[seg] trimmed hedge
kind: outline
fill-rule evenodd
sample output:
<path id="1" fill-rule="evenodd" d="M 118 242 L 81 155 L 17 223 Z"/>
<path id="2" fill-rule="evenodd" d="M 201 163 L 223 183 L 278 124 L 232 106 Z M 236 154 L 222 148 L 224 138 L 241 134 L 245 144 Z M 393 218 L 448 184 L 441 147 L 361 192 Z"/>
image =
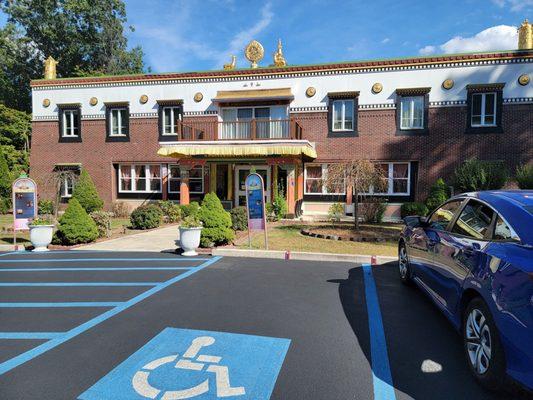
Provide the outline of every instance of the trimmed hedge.
<path id="1" fill-rule="evenodd" d="M 232 221 L 232 229 L 239 231 L 243 231 L 248 229 L 248 225 L 247 212 L 246 207 L 242 206 L 234 207 L 230 212 Z"/>
<path id="2" fill-rule="evenodd" d="M 82 170 L 73 190 L 72 197 L 78 200 L 82 207 L 89 213 L 103 209 L 103 200 L 99 196 L 95 185 L 87 170 L 83 169 Z"/>
<path id="3" fill-rule="evenodd" d="M 156 228 L 160 226 L 163 217 L 163 213 L 157 205 L 153 204 L 149 204 L 147 205 L 143 205 L 134 210 L 131 214 L 130 219 L 131 225 L 133 229 L 140 229 L 140 230 Z"/>
<path id="4" fill-rule="evenodd" d="M 403 218 L 407 216 L 425 216 L 427 215 L 429 211 L 427 207 L 424 203 L 416 202 L 406 202 L 408 203 L 403 203 L 401 207 L 401 217 Z"/>
<path id="5" fill-rule="evenodd" d="M 455 173 L 454 185 L 461 192 L 488 190 L 500 189 L 504 186 L 509 177 L 509 172 L 504 163 L 500 161 L 482 161 L 474 158 L 466 161 L 460 166 L 456 168 Z"/>
<path id="6" fill-rule="evenodd" d="M 213 245 L 219 245 L 228 243 L 234 239 L 235 235 L 234 231 L 231 229 L 232 223 L 230 213 L 225 210 L 215 193 L 208 193 L 203 199 L 202 204 L 198 213 L 198 217 L 203 224 L 203 227 L 201 237 L 201 247 L 210 247 Z"/>
<path id="7" fill-rule="evenodd" d="M 71 197 L 66 210 L 62 217 L 60 218 L 57 233 L 57 238 L 62 244 L 71 245 L 91 242 L 98 238 L 98 231 L 97 226 L 93 219 L 86 212 L 77 199 Z"/>
<path id="8" fill-rule="evenodd" d="M 533 164 L 525 165 L 518 166 L 516 170 L 516 180 L 518 185 L 520 189 L 533 189 Z"/>

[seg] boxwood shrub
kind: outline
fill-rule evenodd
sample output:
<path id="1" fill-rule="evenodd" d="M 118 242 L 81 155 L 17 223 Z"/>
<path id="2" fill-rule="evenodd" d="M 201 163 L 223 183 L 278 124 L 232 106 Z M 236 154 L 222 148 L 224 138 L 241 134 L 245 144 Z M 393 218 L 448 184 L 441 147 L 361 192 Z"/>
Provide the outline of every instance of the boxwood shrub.
<path id="1" fill-rule="evenodd" d="M 163 213 L 157 205 L 153 204 L 149 204 L 140 206 L 131 213 L 130 218 L 131 225 L 133 229 L 140 229 L 140 230 L 156 228 L 160 226 L 163 215 Z"/>

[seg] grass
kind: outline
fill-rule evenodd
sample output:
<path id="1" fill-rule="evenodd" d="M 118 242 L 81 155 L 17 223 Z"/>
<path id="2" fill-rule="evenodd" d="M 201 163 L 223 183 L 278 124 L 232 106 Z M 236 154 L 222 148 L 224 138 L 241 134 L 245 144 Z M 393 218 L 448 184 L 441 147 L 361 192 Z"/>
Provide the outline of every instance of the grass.
<path id="1" fill-rule="evenodd" d="M 280 225 L 272 227 L 268 231 L 268 242 L 270 250 L 286 250 L 306 252 L 338 253 L 345 254 L 363 254 L 387 256 L 395 256 L 397 253 L 397 241 L 375 243 L 361 242 L 337 241 L 317 238 L 305 236 L 300 233 L 301 228 L 308 227 L 307 225 Z M 264 235 L 261 231 L 253 234 L 252 243 L 252 248 L 257 249 L 264 249 Z M 240 248 L 248 248 L 248 243 L 245 239 L 243 244 L 237 246 Z"/>

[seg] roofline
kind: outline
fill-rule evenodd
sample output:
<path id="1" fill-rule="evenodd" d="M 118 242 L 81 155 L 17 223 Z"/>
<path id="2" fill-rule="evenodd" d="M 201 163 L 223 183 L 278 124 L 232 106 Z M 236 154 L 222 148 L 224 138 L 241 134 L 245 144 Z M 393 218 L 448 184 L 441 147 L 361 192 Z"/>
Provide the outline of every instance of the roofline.
<path id="1" fill-rule="evenodd" d="M 149 82 L 177 80 L 226 78 L 256 76 L 271 75 L 299 74 L 316 71 L 325 72 L 364 69 L 379 69 L 389 67 L 398 67 L 428 65 L 447 63 L 459 63 L 467 61 L 483 61 L 506 60 L 521 58 L 533 59 L 533 50 L 506 50 L 506 51 L 466 53 L 429 56 L 371 60 L 339 62 L 335 63 L 300 65 L 281 67 L 263 67 L 255 69 L 249 68 L 229 70 L 220 70 L 174 73 L 140 74 L 114 75 L 107 76 L 59 78 L 51 80 L 40 79 L 31 81 L 30 86 L 33 88 L 37 87 L 72 86 L 91 84 L 100 84 L 135 82 Z"/>

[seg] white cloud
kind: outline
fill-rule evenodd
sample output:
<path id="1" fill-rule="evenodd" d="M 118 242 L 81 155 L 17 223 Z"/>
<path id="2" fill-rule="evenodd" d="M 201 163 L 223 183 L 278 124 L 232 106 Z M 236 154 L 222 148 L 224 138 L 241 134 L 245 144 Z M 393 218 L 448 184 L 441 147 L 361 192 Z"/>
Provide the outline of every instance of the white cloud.
<path id="1" fill-rule="evenodd" d="M 511 11 L 516 12 L 518 12 L 529 9 L 529 8 L 533 7 L 533 0 L 492 0 L 493 3 L 500 8 L 509 7 Z"/>
<path id="2" fill-rule="evenodd" d="M 389 42 L 390 40 L 391 39 L 387 37 L 385 38 L 380 42 L 383 44 L 385 44 Z"/>
<path id="3" fill-rule="evenodd" d="M 437 52 L 444 53 L 457 53 L 487 51 L 502 50 L 516 49 L 518 44 L 518 39 L 517 26 L 499 25 L 484 30 L 472 36 L 468 37 L 457 36 L 438 46 L 428 45 L 418 50 L 421 55 L 433 54 Z"/>

